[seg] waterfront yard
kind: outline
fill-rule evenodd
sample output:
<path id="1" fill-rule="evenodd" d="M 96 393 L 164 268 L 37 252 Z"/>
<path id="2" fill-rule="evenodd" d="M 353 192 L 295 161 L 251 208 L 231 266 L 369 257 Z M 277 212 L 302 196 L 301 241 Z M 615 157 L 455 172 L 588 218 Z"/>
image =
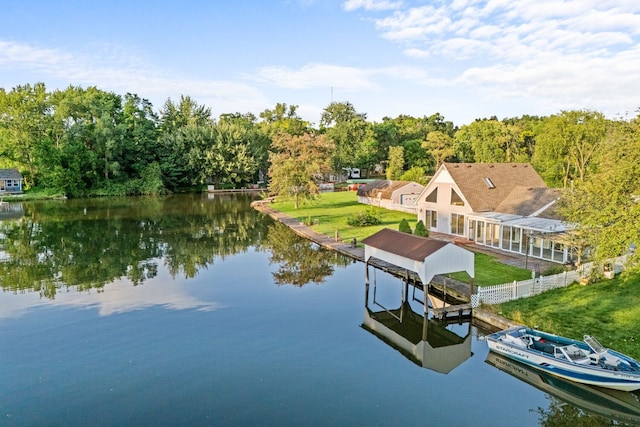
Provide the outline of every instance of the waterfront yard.
<path id="1" fill-rule="evenodd" d="M 638 325 L 640 318 L 640 274 L 594 283 L 586 286 L 576 284 L 566 288 L 549 291 L 537 296 L 522 299 L 487 308 L 511 320 L 553 333 L 579 339 L 585 334 L 593 335 L 605 345 L 640 359 L 640 337 Z M 290 202 L 273 202 L 274 208 L 282 211 L 304 223 L 311 224 L 315 231 L 332 236 L 337 232 L 343 240 L 355 238 L 359 241 L 386 227 L 397 230 L 400 221 L 405 217 L 413 229 L 416 222 L 416 215 L 360 205 L 355 192 L 345 192 L 322 193 L 316 201 L 302 205 L 297 211 Z M 530 278 L 530 271 L 502 264 L 490 256 L 483 254 L 475 254 L 475 282 L 477 286 L 486 286 Z M 349 216 L 357 214 L 371 208 L 380 216 L 382 223 L 376 226 L 358 227 L 349 226 L 346 220 Z M 455 277 L 460 280 L 469 279 L 463 274 Z"/>
<path id="2" fill-rule="evenodd" d="M 640 318 L 640 274 L 632 274 L 628 276 L 619 276 L 611 280 L 606 280 L 584 286 L 577 284 L 564 288 L 548 291 L 537 296 L 504 303 L 490 308 L 505 317 L 526 325 L 561 335 L 579 339 L 585 334 L 594 335 L 603 345 L 640 359 L 640 329 L 638 325 Z"/>
<path id="3" fill-rule="evenodd" d="M 371 207 L 358 203 L 356 192 L 336 192 L 322 193 L 315 201 L 307 203 L 295 210 L 292 202 L 276 202 L 271 204 L 273 208 L 281 211 L 303 223 L 310 225 L 314 231 L 333 237 L 337 233 L 345 241 L 355 238 L 359 241 L 374 234 L 384 228 L 398 230 L 400 221 L 405 218 L 411 227 L 415 229 L 416 219 L 415 214 L 406 213 L 375 207 Z M 501 263 L 492 257 L 481 253 L 475 253 L 475 278 L 474 282 L 476 286 L 488 286 L 506 283 L 516 280 L 524 280 L 531 277 L 531 271 Z M 362 227 L 354 227 L 347 224 L 347 218 L 365 211 L 369 209 L 373 210 L 381 219 L 381 224 Z M 450 275 L 458 280 L 469 282 L 469 276 L 465 273 L 459 273 Z"/>

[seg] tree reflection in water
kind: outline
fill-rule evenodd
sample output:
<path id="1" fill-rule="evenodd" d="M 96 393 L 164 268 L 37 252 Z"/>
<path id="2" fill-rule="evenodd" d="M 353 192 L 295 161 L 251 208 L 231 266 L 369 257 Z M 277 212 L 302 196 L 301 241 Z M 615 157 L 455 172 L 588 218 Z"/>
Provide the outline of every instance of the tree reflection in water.
<path id="1" fill-rule="evenodd" d="M 295 234 L 286 226 L 280 223 L 275 223 L 268 227 L 267 243 L 271 251 L 270 264 L 278 264 L 278 270 L 272 273 L 276 285 L 289 284 L 300 287 L 312 282 L 318 284 L 324 282 L 325 278 L 333 274 L 335 266 L 345 266 L 352 263 L 352 259 L 334 252 L 323 249 L 316 244 Z"/>
<path id="2" fill-rule="evenodd" d="M 42 297 L 54 298 L 59 289 L 73 287 L 78 290 L 99 289 L 116 280 L 127 279 L 136 286 L 157 275 L 159 262 L 164 263 L 171 275 L 191 278 L 197 275 L 199 270 L 211 266 L 216 257 L 224 257 L 246 251 L 249 246 L 260 244 L 270 220 L 249 207 L 252 196 L 244 194 L 210 197 L 206 194 L 159 197 L 79 199 L 33 202 L 23 202 L 23 217 L 0 219 L 0 287 L 6 291 L 38 291 Z"/>

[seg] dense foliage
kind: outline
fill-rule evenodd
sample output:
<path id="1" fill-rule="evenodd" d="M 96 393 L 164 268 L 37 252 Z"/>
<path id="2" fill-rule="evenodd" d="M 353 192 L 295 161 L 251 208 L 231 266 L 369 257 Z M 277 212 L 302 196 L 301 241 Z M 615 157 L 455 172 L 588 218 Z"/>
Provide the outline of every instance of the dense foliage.
<path id="1" fill-rule="evenodd" d="M 610 120 L 597 111 L 584 110 L 566 111 L 547 117 L 526 116 L 501 120 L 491 117 L 458 127 L 437 113 L 419 118 L 403 115 L 372 123 L 349 102 L 331 103 L 324 109 L 317 130 L 297 115 L 297 106 L 280 103 L 256 116 L 252 114 L 230 113 L 213 118 L 210 109 L 183 95 L 176 103 L 169 98 L 157 113 L 150 102 L 134 94 L 120 95 L 93 87 L 86 88 L 70 86 L 64 90 L 47 91 L 43 83 L 0 90 L 0 168 L 18 168 L 25 178 L 25 189 L 69 196 L 156 194 L 180 191 L 209 184 L 219 187 L 242 187 L 250 184 L 267 183 L 272 194 L 311 197 L 322 180 L 339 180 L 349 168 L 357 167 L 363 170 L 363 175 L 420 181 L 420 176 L 430 176 L 442 162 L 530 162 L 550 187 L 566 189 L 561 209 L 566 219 L 581 226 L 573 238 L 598 249 L 601 258 L 624 254 L 631 245 L 639 243 L 640 151 L 640 118 Z"/>

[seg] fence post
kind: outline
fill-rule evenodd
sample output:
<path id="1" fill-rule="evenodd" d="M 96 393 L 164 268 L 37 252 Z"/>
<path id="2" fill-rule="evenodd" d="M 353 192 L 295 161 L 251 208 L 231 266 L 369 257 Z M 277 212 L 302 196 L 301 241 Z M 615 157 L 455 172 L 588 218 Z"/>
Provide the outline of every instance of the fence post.
<path id="1" fill-rule="evenodd" d="M 517 299 L 517 281 L 514 280 L 513 282 L 512 293 L 512 298 L 513 300 Z"/>

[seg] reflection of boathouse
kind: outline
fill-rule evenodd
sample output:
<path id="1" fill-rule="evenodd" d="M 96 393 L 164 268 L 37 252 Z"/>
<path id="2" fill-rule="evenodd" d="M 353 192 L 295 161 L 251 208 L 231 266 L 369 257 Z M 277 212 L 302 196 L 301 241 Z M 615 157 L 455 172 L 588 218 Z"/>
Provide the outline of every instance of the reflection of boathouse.
<path id="1" fill-rule="evenodd" d="M 361 326 L 400 352 L 406 357 L 418 365 L 442 373 L 448 373 L 466 360 L 471 356 L 471 344 L 472 338 L 470 321 L 460 325 L 450 325 L 460 327 L 464 331 L 462 336 L 447 328 L 447 322 L 427 319 L 421 315 L 413 311 L 409 303 L 404 301 L 399 309 L 374 312 L 367 306 L 365 307 L 364 320 Z"/>
<path id="2" fill-rule="evenodd" d="M 4 220 L 13 219 L 17 219 L 22 217 L 24 213 L 23 208 L 23 203 L 18 203 L 0 202 L 0 221 Z"/>

